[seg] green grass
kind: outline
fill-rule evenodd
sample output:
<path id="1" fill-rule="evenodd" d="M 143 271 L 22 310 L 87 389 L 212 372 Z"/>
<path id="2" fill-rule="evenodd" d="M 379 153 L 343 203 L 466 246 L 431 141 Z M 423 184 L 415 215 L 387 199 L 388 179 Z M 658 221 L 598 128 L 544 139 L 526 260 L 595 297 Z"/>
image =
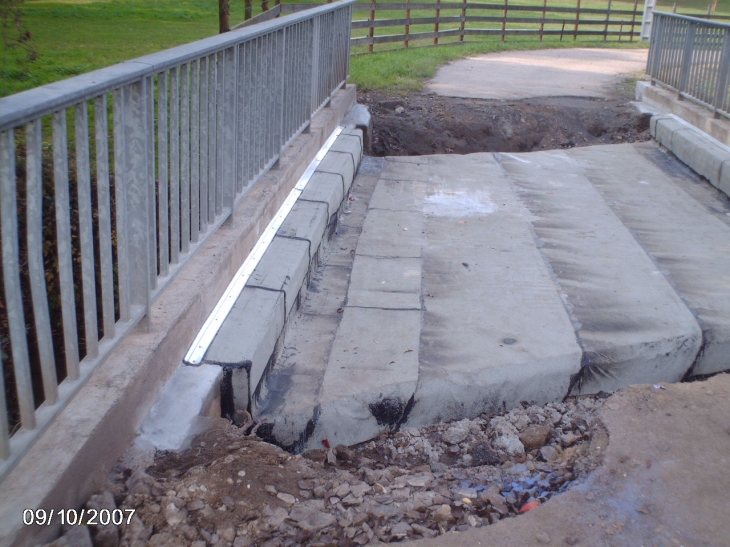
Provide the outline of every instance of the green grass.
<path id="1" fill-rule="evenodd" d="M 216 34 L 218 24 L 216 0 L 27 0 L 22 9 L 24 26 L 33 34 L 32 42 L 40 55 L 35 62 L 24 61 L 23 53 L 17 49 L 9 49 L 0 42 L 0 97 Z M 428 45 L 430 41 L 412 42 L 410 49 L 359 56 L 366 48 L 354 48 L 351 72 L 353 82 L 366 89 L 419 90 L 422 81 L 431 76 L 439 64 L 470 54 L 511 49 L 533 49 L 541 47 L 600 47 L 604 45 L 600 37 L 585 37 L 573 43 L 567 24 L 565 41 L 547 37 L 541 44 L 536 38 L 520 39 L 508 36 L 505 44 L 492 37 L 469 37 L 470 43 L 454 47 L 438 48 L 413 46 Z M 688 13 L 706 12 L 708 0 L 678 0 L 678 11 Z M 231 0 L 231 25 L 243 20 L 244 0 Z M 608 0 L 581 0 L 581 8 L 594 7 L 605 8 Z M 404 11 L 377 11 L 377 18 L 404 18 Z M 403 27 L 376 28 L 376 35 L 403 33 Z M 634 6 L 631 0 L 614 0 L 613 9 L 629 9 Z M 575 0 L 548 0 L 548 6 L 575 6 Z M 402 48 L 402 44 L 394 43 L 375 46 L 376 52 Z M 412 10 L 411 17 L 433 17 L 433 10 Z M 411 25 L 411 32 L 431 32 L 433 25 Z M 720 0 L 718 13 L 730 13 L 730 0 Z M 541 0 L 510 0 L 510 4 L 541 5 Z M 500 28 L 498 23 L 473 23 L 472 28 Z M 671 11 L 673 2 L 660 0 L 659 8 Z M 460 10 L 442 10 L 442 15 L 460 15 Z M 439 29 L 458 28 L 458 24 L 442 24 Z M 356 18 L 368 18 L 369 12 L 356 12 Z M 254 13 L 260 13 L 260 0 L 255 0 Z M 318 3 L 313 0 L 292 0 L 298 3 Z M 500 11 L 482 13 L 486 15 L 502 15 Z M 366 36 L 367 30 L 359 30 L 355 35 Z M 455 38 L 441 39 L 441 43 L 453 42 Z M 626 47 L 611 42 L 610 47 Z M 512 24 L 508 28 L 526 27 Z M 560 28 L 553 24 L 545 28 Z"/>
<path id="2" fill-rule="evenodd" d="M 24 61 L 24 55 L 17 48 L 9 49 L 0 41 L 0 96 L 4 96 L 113 64 L 217 34 L 218 30 L 217 2 L 213 0 L 110 0 L 102 1 L 67 0 L 58 2 L 28 1 L 22 8 L 23 24 L 33 35 L 32 41 L 40 56 L 33 62 Z M 243 0 L 231 0 L 231 25 L 243 21 Z"/>

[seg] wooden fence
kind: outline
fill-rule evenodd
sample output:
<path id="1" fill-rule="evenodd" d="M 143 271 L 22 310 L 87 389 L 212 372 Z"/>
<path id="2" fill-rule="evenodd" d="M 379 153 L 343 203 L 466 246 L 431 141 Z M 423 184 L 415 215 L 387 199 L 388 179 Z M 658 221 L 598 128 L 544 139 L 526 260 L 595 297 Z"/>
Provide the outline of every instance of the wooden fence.
<path id="1" fill-rule="evenodd" d="M 414 42 L 428 41 L 434 45 L 468 41 L 467 37 L 486 36 L 497 36 L 504 42 L 508 36 L 521 37 L 536 37 L 541 41 L 547 36 L 576 40 L 581 36 L 591 36 L 605 40 L 611 39 L 634 41 L 640 37 L 643 3 L 635 0 L 627 5 L 632 9 L 614 9 L 613 0 L 606 0 L 604 8 L 582 7 L 581 0 L 574 0 L 575 6 L 566 5 L 565 0 L 559 1 L 560 5 L 550 5 L 549 0 L 542 0 L 541 5 L 523 5 L 505 0 L 501 3 L 451 2 L 418 2 L 409 0 L 398 2 L 380 2 L 374 0 L 370 3 L 357 3 L 353 5 L 353 13 L 351 47 L 364 46 L 371 52 L 377 44 L 400 43 L 406 48 Z M 238 28 L 271 19 L 278 16 L 311 8 L 313 4 L 277 4 L 272 8 L 233 28 Z M 392 33 L 381 33 L 376 29 L 393 29 Z"/>

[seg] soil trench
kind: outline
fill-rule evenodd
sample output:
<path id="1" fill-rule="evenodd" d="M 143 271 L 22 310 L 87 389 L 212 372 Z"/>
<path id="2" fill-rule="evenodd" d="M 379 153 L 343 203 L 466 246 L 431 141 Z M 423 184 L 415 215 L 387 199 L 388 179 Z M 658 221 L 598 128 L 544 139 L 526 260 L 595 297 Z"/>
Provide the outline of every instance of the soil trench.
<path id="1" fill-rule="evenodd" d="M 406 156 L 437 154 L 464 154 L 482 152 L 524 152 L 605 144 L 646 141 L 650 139 L 649 128 L 650 115 L 639 113 L 630 102 L 632 97 L 624 90 L 611 93 L 609 98 L 550 97 L 508 101 L 454 98 L 428 94 L 395 95 L 379 92 L 359 92 L 357 101 L 368 106 L 373 118 L 373 156 Z"/>

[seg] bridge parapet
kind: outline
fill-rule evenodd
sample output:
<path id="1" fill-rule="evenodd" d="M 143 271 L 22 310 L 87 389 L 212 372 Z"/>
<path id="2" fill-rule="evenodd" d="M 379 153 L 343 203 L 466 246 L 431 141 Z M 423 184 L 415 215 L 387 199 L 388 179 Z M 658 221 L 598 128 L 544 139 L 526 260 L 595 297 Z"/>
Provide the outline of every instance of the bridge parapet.
<path id="1" fill-rule="evenodd" d="M 69 434 L 60 414 L 103 362 L 119 364 L 118 354 L 130 349 L 129 338 L 159 338 L 151 350 L 171 349 L 162 332 L 171 327 L 167 315 L 185 315 L 185 333 L 176 332 L 175 365 L 190 339 L 228 281 L 222 277 L 229 268 L 262 224 L 354 101 L 354 88 L 343 90 L 348 74 L 351 1 L 345 1 L 154 54 L 0 100 L 0 171 L 3 293 L 1 301 L 4 383 L 0 393 L 0 406 L 11 419 L 0 421 L 0 480 L 5 480 L 45 431 L 58 441 L 57 427 Z M 210 248 L 228 239 L 234 223 L 241 248 L 213 254 L 223 275 L 212 274 L 203 292 L 187 293 L 188 301 L 177 306 L 163 290 L 182 278 L 189 285 L 193 255 L 211 258 Z M 157 393 L 131 413 L 119 434 L 122 450 Z M 147 387 L 154 393 L 172 372 L 172 366 L 161 366 L 145 375 L 155 378 Z M 134 379 L 138 364 L 128 366 L 125 376 Z M 9 533 L 13 526 L 3 520 L 0 529 Z M 15 492 L 15 481 L 2 485 Z M 196 308 L 199 320 L 186 315 Z"/>

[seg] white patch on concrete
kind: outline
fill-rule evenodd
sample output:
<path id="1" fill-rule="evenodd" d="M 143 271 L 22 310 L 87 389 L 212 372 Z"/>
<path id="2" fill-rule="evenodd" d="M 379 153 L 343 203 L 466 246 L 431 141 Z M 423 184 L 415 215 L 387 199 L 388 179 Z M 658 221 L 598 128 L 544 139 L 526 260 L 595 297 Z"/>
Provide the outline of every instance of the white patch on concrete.
<path id="1" fill-rule="evenodd" d="M 459 217 L 485 215 L 494 213 L 498 210 L 497 206 L 492 202 L 487 192 L 478 191 L 473 192 L 439 190 L 434 193 L 424 197 L 423 214 L 444 217 Z"/>
<path id="2" fill-rule="evenodd" d="M 523 159 L 518 156 L 513 155 L 511 154 L 503 153 L 503 155 L 510 158 L 523 163 L 531 163 L 530 161 Z"/>

